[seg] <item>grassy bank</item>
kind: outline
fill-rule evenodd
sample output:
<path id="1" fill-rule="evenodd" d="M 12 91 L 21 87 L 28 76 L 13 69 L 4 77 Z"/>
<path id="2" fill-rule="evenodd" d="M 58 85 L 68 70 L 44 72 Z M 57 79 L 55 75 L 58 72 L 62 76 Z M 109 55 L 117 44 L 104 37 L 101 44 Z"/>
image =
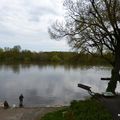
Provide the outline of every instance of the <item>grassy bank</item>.
<path id="1" fill-rule="evenodd" d="M 112 120 L 112 117 L 111 116 L 101 103 L 100 104 L 97 100 L 93 99 L 89 99 L 91 100 L 79 101 L 72 101 L 70 107 L 66 108 L 65 109 L 50 113 L 46 114 L 41 120 Z"/>

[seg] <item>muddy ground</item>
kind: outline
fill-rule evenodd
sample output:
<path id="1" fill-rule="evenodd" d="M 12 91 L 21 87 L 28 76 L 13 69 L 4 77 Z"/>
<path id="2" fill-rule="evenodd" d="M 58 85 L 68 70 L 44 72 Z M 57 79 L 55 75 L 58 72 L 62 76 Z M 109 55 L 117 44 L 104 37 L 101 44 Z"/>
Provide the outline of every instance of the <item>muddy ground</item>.
<path id="1" fill-rule="evenodd" d="M 46 114 L 46 113 L 61 109 L 60 107 L 42 107 L 40 108 L 10 108 L 8 109 L 0 108 L 0 120 L 38 120 L 39 117 L 39 120 L 40 120 L 40 118 Z"/>

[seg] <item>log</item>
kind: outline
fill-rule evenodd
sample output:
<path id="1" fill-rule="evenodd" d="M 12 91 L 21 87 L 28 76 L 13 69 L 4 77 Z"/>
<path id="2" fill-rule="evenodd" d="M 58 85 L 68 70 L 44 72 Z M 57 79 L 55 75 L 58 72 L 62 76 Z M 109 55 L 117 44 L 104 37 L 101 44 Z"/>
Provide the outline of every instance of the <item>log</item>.
<path id="1" fill-rule="evenodd" d="M 88 86 L 83 84 L 78 84 L 78 88 L 79 87 L 86 90 L 91 91 L 90 88 L 92 88 Z"/>
<path id="2" fill-rule="evenodd" d="M 111 78 L 101 78 L 101 80 L 111 80 Z"/>

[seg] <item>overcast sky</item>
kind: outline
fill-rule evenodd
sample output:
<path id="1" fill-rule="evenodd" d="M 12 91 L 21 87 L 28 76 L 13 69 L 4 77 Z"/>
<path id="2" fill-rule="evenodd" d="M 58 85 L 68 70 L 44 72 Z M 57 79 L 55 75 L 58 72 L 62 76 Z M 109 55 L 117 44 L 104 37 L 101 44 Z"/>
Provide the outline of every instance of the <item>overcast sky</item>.
<path id="1" fill-rule="evenodd" d="M 20 45 L 22 48 L 23 49 L 28 49 L 34 51 L 67 51 L 71 49 L 68 46 L 66 41 L 64 40 L 61 41 L 51 40 L 48 33 L 48 26 L 50 26 L 52 22 L 53 22 L 57 19 L 61 20 L 62 18 L 63 20 L 64 12 L 62 4 L 62 0 L 0 0 L 0 47 L 4 48 L 5 47 L 12 47 L 16 45 Z"/>

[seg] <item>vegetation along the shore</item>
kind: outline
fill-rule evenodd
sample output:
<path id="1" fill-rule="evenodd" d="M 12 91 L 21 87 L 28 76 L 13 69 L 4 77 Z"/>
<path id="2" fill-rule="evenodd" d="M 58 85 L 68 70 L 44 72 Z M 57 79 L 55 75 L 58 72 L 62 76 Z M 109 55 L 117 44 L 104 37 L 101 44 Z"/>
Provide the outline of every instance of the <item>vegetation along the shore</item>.
<path id="1" fill-rule="evenodd" d="M 82 64 L 89 65 L 87 64 L 94 65 L 108 65 L 108 63 L 103 59 L 102 59 L 98 53 L 94 53 L 94 55 L 87 54 L 83 53 L 73 52 L 32 52 L 28 50 L 21 50 L 21 47 L 18 45 L 11 48 L 7 48 L 9 47 L 3 48 L 5 49 L 0 48 L 0 63 L 13 63 L 11 62 L 16 63 L 51 63 L 68 64 Z M 112 59 L 112 55 L 109 53 L 105 53 L 104 56 L 109 59 Z"/>
<path id="2" fill-rule="evenodd" d="M 112 116 L 110 114 L 104 107 L 100 102 L 94 99 L 88 99 L 90 100 L 80 101 L 72 101 L 70 107 L 66 108 L 65 109 L 54 112 L 49 113 L 44 116 L 41 120 L 112 120 Z"/>

